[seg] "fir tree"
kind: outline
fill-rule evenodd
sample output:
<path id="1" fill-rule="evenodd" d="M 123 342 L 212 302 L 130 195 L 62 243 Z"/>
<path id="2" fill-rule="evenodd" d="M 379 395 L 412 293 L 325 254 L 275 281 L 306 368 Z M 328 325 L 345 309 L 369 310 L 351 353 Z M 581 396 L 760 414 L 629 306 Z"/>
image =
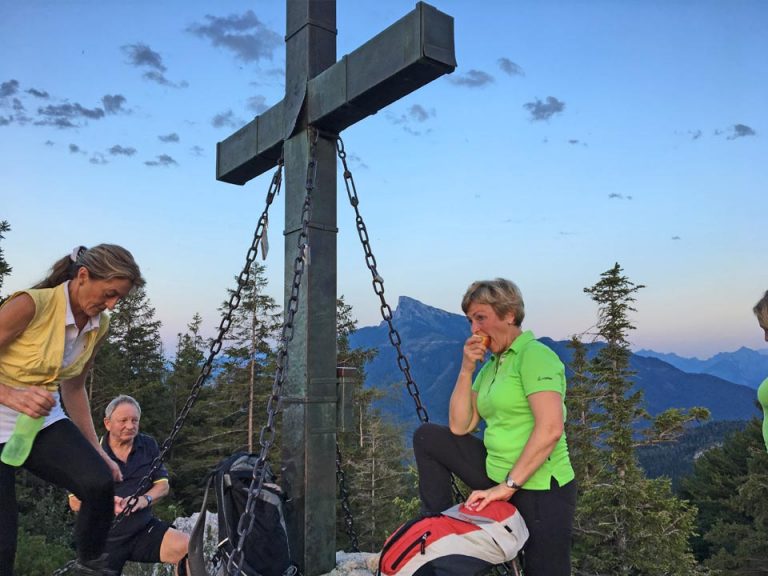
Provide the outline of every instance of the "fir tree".
<path id="1" fill-rule="evenodd" d="M 143 287 L 133 290 L 117 304 L 110 317 L 110 330 L 107 338 L 96 356 L 92 376 L 87 383 L 94 420 L 97 424 L 102 421 L 106 404 L 119 393 L 133 396 L 142 406 L 141 426 L 143 431 L 159 439 L 166 437 L 172 424 L 168 417 L 171 412 L 171 401 L 164 389 L 165 363 L 159 331 L 161 322 L 155 318 L 155 312 Z"/>
<path id="2" fill-rule="evenodd" d="M 0 290 L 2 289 L 4 278 L 12 272 L 12 268 L 8 264 L 5 259 L 2 247 L 0 247 Z M 10 225 L 7 221 L 3 220 L 0 223 L 0 240 L 4 239 L 3 233 L 10 231 Z M 4 301 L 4 297 L 0 291 L 0 305 Z"/>
<path id="3" fill-rule="evenodd" d="M 357 384 L 353 395 L 354 409 L 353 423 L 344 431 L 336 434 L 343 460 L 342 465 L 348 485 L 349 503 L 360 550 L 374 551 L 379 549 L 387 536 L 402 522 L 401 507 L 393 504 L 413 496 L 414 488 L 412 471 L 405 465 L 410 455 L 406 449 L 402 427 L 386 419 L 375 406 L 375 401 L 382 397 L 382 391 L 364 388 L 365 364 L 375 356 L 376 349 L 350 349 L 349 338 L 356 328 L 357 322 L 353 316 L 351 307 L 345 303 L 342 295 L 337 301 L 337 362 L 340 367 L 353 368 L 358 373 Z M 344 512 L 340 506 L 337 510 L 337 542 L 347 542 Z"/>
<path id="4" fill-rule="evenodd" d="M 689 499 L 698 509 L 698 534 L 693 540 L 694 550 L 698 559 L 708 567 L 724 574 L 743 575 L 768 574 L 768 458 L 763 441 L 760 422 L 753 418 L 745 430 L 735 432 L 726 439 L 722 446 L 708 450 L 696 461 L 693 475 L 683 482 L 683 496 Z"/>
<path id="5" fill-rule="evenodd" d="M 627 335 L 634 327 L 628 315 L 634 311 L 635 294 L 644 286 L 635 284 L 622 274 L 622 268 L 617 263 L 593 286 L 584 290 L 598 305 L 597 332 L 602 344 L 585 371 L 583 352 L 576 343 L 577 361 L 582 364 L 576 371 L 577 385 L 584 389 L 577 397 L 582 429 L 596 426 L 598 452 L 587 450 L 576 452 L 575 468 L 587 473 L 581 481 L 575 524 L 574 573 L 579 575 L 634 576 L 663 574 L 685 576 L 696 573 L 696 566 L 688 541 L 692 534 L 695 511 L 685 502 L 674 497 L 667 479 L 649 480 L 645 478 L 636 459 L 635 448 L 640 444 L 656 440 L 652 430 L 664 430 L 666 441 L 674 436 L 673 430 L 682 429 L 683 424 L 697 415 L 671 411 L 660 416 L 662 423 L 651 427 L 644 439 L 636 439 L 634 431 L 649 416 L 642 406 L 642 393 L 631 391 L 633 384 L 629 361 L 631 355 Z M 588 399 L 594 399 L 594 410 L 586 411 Z M 579 462 L 580 455 L 597 461 Z"/>

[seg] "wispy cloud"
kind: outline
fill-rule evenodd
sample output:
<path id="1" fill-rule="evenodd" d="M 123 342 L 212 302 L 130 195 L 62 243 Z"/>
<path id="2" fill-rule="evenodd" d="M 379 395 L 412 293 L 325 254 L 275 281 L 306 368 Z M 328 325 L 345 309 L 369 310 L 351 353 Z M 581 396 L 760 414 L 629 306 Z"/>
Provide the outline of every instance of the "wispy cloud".
<path id="1" fill-rule="evenodd" d="M 671 237 L 671 240 L 676 241 L 682 240 L 681 239 L 681 237 L 677 235 L 675 235 Z"/>
<path id="2" fill-rule="evenodd" d="M 732 140 L 738 138 L 757 135 L 756 131 L 752 128 L 746 125 L 742 124 L 736 124 L 730 128 L 729 133 L 727 137 L 728 140 Z"/>
<path id="3" fill-rule="evenodd" d="M 89 163 L 96 165 L 105 165 L 110 162 L 105 158 L 103 154 L 97 152 L 93 154 L 89 160 Z"/>
<path id="4" fill-rule="evenodd" d="M 158 138 L 161 142 L 168 143 L 176 143 L 180 142 L 180 138 L 178 134 L 174 132 L 175 133 L 170 133 L 166 135 L 159 135 Z"/>
<path id="5" fill-rule="evenodd" d="M 396 116 L 389 113 L 387 117 L 393 124 L 402 126 L 403 130 L 413 135 L 421 135 L 423 131 L 412 128 L 413 123 L 420 124 L 424 123 L 431 118 L 437 116 L 434 109 L 427 109 L 417 103 L 408 108 L 406 113 Z"/>
<path id="6" fill-rule="evenodd" d="M 128 58 L 128 63 L 134 67 L 141 68 L 146 70 L 143 75 L 143 79 L 165 86 L 180 88 L 188 87 L 188 83 L 184 81 L 177 83 L 170 81 L 165 75 L 167 68 L 163 63 L 161 55 L 153 50 L 147 45 L 143 43 L 137 43 L 135 44 L 122 45 L 121 49 Z"/>
<path id="7" fill-rule="evenodd" d="M 449 81 L 454 85 L 470 87 L 471 88 L 482 87 L 494 82 L 494 77 L 486 72 L 475 69 L 470 69 L 467 73 L 462 75 L 458 74 L 453 74 L 448 77 Z"/>
<path id="8" fill-rule="evenodd" d="M 525 76 L 523 69 L 517 64 L 505 57 L 500 57 L 497 62 L 501 70 L 507 74 L 511 76 Z"/>
<path id="9" fill-rule="evenodd" d="M 692 140 L 697 140 L 701 138 L 702 136 L 702 132 L 699 128 L 695 130 L 689 130 L 688 133 L 690 136 Z"/>
<path id="10" fill-rule="evenodd" d="M 618 193 L 610 193 L 608 196 L 609 199 L 617 199 L 621 200 L 625 199 L 628 200 L 632 200 L 633 196 L 629 195 L 625 195 Z"/>
<path id="11" fill-rule="evenodd" d="M 144 163 L 145 165 L 153 167 L 159 167 L 157 166 L 165 167 L 169 166 L 178 165 L 178 164 L 171 156 L 164 154 L 156 156 L 156 160 L 146 161 Z"/>
<path id="12" fill-rule="evenodd" d="M 49 98 L 49 94 L 47 91 L 43 91 L 32 88 L 26 90 L 27 93 L 37 98 L 43 99 L 47 99 Z"/>
<path id="13" fill-rule="evenodd" d="M 544 102 L 537 98 L 534 102 L 529 102 L 523 105 L 531 114 L 531 120 L 536 121 L 548 120 L 554 115 L 562 112 L 565 108 L 565 103 L 552 96 L 548 96 Z"/>
<path id="14" fill-rule="evenodd" d="M 124 96 L 120 95 L 106 95 L 102 97 L 102 104 L 106 113 L 111 114 L 116 114 L 122 112 L 128 112 L 123 107 L 127 100 Z"/>
<path id="15" fill-rule="evenodd" d="M 81 153 L 85 153 L 78 145 L 71 143 L 70 143 L 68 147 L 70 153 L 74 154 Z"/>
<path id="16" fill-rule="evenodd" d="M 190 152 L 195 156 L 199 157 L 203 155 L 204 150 L 201 146 L 197 145 L 190 147 Z"/>
<path id="17" fill-rule="evenodd" d="M 228 127 L 233 128 L 238 128 L 244 124 L 243 120 L 238 119 L 230 109 L 226 111 L 215 115 L 211 120 L 211 125 L 216 128 Z"/>
<path id="18" fill-rule="evenodd" d="M 54 105 L 38 108 L 37 112 L 40 118 L 34 122 L 37 125 L 45 125 L 52 126 L 63 129 L 80 127 L 83 121 L 92 120 L 101 120 L 105 115 L 104 109 L 98 107 L 94 108 L 87 108 L 78 103 L 63 103 L 65 104 Z"/>
<path id="19" fill-rule="evenodd" d="M 136 154 L 136 149 L 132 147 L 124 147 L 120 145 L 113 145 L 108 151 L 110 155 L 115 156 L 128 156 L 130 157 Z"/>
<path id="20" fill-rule="evenodd" d="M 253 111 L 257 114 L 261 114 L 262 112 L 266 111 L 268 107 L 264 96 L 258 95 L 249 98 L 247 104 L 247 108 Z"/>
<path id="21" fill-rule="evenodd" d="M 0 83 L 0 98 L 6 98 L 14 95 L 18 92 L 19 88 L 19 83 L 16 79 L 12 79 L 5 82 Z"/>
<path id="22" fill-rule="evenodd" d="M 136 67 L 148 68 L 156 70 L 164 74 L 167 70 L 166 66 L 162 63 L 162 58 L 160 54 L 151 49 L 148 45 L 141 43 L 124 45 L 120 48 L 129 59 L 129 63 Z"/>
<path id="23" fill-rule="evenodd" d="M 199 37 L 209 40 L 213 46 L 223 48 L 234 53 L 237 58 L 245 62 L 253 62 L 264 59 L 272 60 L 274 51 L 282 44 L 282 37 L 262 23 L 253 11 L 249 10 L 240 16 L 235 14 L 225 17 L 220 17 L 209 15 L 205 16 L 206 24 L 196 23 L 188 27 L 187 31 Z"/>

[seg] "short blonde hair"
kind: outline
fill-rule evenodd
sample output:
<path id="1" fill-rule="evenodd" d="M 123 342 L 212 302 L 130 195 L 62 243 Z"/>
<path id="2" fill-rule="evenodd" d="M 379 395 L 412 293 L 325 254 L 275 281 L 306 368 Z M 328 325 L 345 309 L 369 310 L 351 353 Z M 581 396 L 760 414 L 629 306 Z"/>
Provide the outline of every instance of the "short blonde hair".
<path id="1" fill-rule="evenodd" d="M 464 295 L 462 301 L 462 310 L 466 314 L 472 303 L 477 303 L 490 305 L 500 319 L 511 312 L 514 317 L 514 324 L 520 328 L 525 316 L 524 301 L 520 290 L 514 282 L 503 278 L 497 278 L 493 280 L 477 281 L 471 284 Z"/>
<path id="2" fill-rule="evenodd" d="M 754 306 L 753 311 L 761 325 L 765 328 L 768 328 L 768 291 L 766 291 L 762 298 L 758 301 L 756 305 Z"/>

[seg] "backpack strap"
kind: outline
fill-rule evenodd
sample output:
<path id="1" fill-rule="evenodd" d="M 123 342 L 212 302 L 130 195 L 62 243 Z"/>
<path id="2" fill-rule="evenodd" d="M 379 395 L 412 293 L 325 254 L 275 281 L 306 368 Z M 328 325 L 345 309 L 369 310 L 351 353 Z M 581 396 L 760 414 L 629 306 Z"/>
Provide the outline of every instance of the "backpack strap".
<path id="1" fill-rule="evenodd" d="M 214 479 L 214 474 L 209 475 L 203 499 L 200 513 L 191 533 L 188 548 L 188 554 L 189 576 L 199 576 L 208 575 L 205 563 L 203 548 L 205 527 L 206 523 L 208 494 Z"/>

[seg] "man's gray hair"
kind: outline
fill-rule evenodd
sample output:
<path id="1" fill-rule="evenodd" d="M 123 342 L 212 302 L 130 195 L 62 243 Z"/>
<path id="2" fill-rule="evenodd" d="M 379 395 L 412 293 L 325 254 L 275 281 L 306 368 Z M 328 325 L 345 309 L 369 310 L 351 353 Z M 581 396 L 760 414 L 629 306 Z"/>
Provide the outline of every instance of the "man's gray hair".
<path id="1" fill-rule="evenodd" d="M 132 396 L 126 395 L 121 394 L 116 397 L 109 403 L 105 409 L 105 418 L 110 419 L 114 411 L 119 405 L 124 404 L 132 404 L 137 410 L 140 417 L 141 415 L 141 408 L 139 404 Z"/>

